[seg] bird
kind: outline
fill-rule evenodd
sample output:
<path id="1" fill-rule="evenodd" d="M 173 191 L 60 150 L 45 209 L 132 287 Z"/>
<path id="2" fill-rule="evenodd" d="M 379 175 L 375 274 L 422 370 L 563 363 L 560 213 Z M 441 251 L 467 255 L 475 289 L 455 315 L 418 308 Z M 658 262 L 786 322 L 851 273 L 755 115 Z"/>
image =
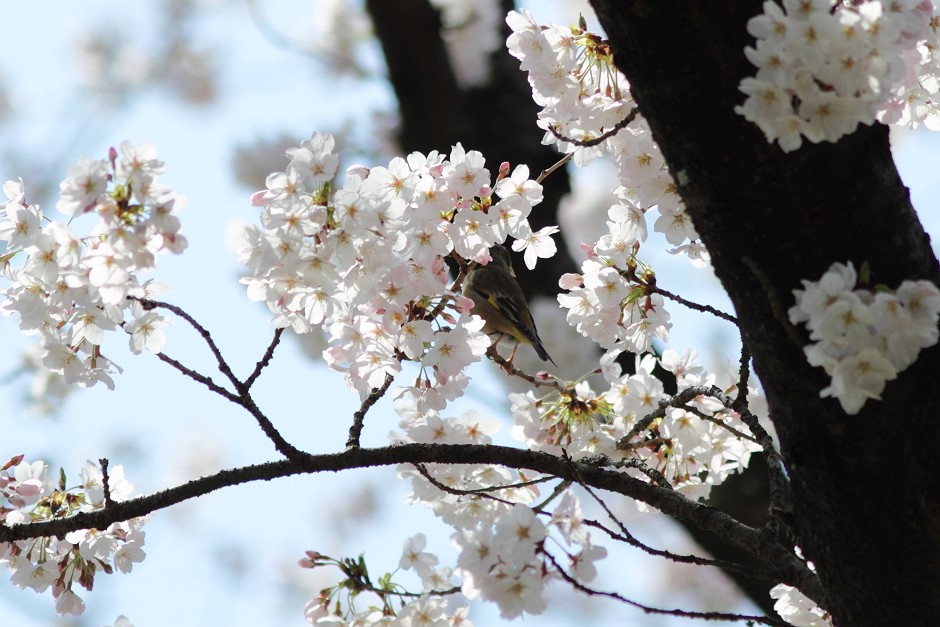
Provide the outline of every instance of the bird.
<path id="1" fill-rule="evenodd" d="M 489 335 L 499 334 L 494 344 L 494 348 L 505 335 L 510 336 L 517 342 L 508 361 L 510 365 L 520 342 L 532 346 L 541 360 L 548 361 L 557 366 L 548 353 L 538 335 L 535 323 L 528 307 L 525 296 L 515 277 L 509 252 L 504 246 L 498 245 L 489 249 L 492 260 L 486 265 L 473 265 L 465 277 L 461 288 L 462 294 L 473 301 L 472 313 L 479 315 L 485 322 L 483 332 Z"/>

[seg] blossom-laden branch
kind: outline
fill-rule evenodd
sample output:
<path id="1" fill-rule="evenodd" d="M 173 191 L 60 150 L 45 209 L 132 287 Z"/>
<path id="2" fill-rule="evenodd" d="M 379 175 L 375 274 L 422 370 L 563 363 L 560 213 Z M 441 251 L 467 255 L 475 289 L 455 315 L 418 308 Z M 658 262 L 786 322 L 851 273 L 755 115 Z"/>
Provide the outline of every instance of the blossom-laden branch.
<path id="1" fill-rule="evenodd" d="M 733 399 L 717 387 L 696 386 L 687 388 L 670 398 L 661 399 L 659 408 L 640 419 L 627 434 L 618 440 L 618 448 L 629 450 L 649 445 L 645 440 L 633 441 L 640 433 L 649 428 L 654 422 L 663 418 L 670 407 L 682 408 L 702 418 L 719 425 L 738 436 L 759 444 L 767 459 L 771 490 L 770 506 L 772 517 L 782 512 L 790 512 L 789 482 L 783 458 L 774 446 L 772 438 L 751 412 L 747 411 L 737 399 Z M 706 415 L 699 409 L 689 405 L 690 401 L 701 396 L 706 396 L 716 399 L 726 408 L 738 412 L 741 419 L 752 433 L 753 437 L 742 433 L 712 416 Z"/>
<path id="2" fill-rule="evenodd" d="M 602 531 L 610 538 L 630 545 L 654 556 L 663 557 L 676 562 L 704 566 L 711 566 L 738 572 L 750 577 L 773 581 L 777 581 L 769 571 L 727 561 L 704 558 L 692 555 L 681 555 L 653 548 L 643 543 L 631 534 L 595 491 L 581 481 L 576 482 L 593 498 L 620 530 L 618 533 L 595 521 L 585 520 L 583 524 Z M 443 492 L 456 495 L 476 495 L 499 502 L 509 503 L 492 493 L 535 485 L 556 479 L 551 476 L 505 485 L 494 485 L 468 490 L 458 489 L 444 484 L 433 477 L 424 464 L 416 464 L 416 468 L 424 479 Z M 578 460 L 582 463 L 588 463 L 598 466 L 633 467 L 646 466 L 638 459 L 624 460 L 624 462 L 637 462 L 637 464 L 618 463 L 606 458 L 602 460 Z M 539 514 L 547 514 L 543 508 L 560 494 L 571 484 L 571 480 L 564 480 L 555 488 L 550 496 L 534 508 Z M 672 488 L 656 470 L 645 469 L 662 480 L 661 487 L 668 489 Z M 572 462 L 571 469 L 574 476 L 578 476 L 577 468 Z"/>
<path id="3" fill-rule="evenodd" d="M 777 578 L 798 588 L 814 599 L 822 593 L 814 573 L 769 534 L 742 524 L 719 510 L 690 500 L 673 490 L 667 490 L 618 472 L 544 453 L 494 445 L 406 444 L 379 448 L 352 448 L 340 453 L 317 455 L 304 454 L 288 459 L 221 471 L 151 495 L 134 498 L 94 512 L 81 513 L 69 518 L 5 527 L 0 527 L 0 543 L 48 536 L 60 536 L 75 530 L 94 528 L 103 529 L 114 523 L 140 517 L 223 488 L 249 482 L 299 475 L 403 464 L 494 464 L 506 467 L 540 472 L 619 494 L 641 501 L 664 513 L 716 534 L 730 544 L 743 548 L 771 567 Z"/>
<path id="4" fill-rule="evenodd" d="M 632 442 L 633 438 L 649 428 L 655 421 L 664 417 L 669 407 L 681 407 L 699 395 L 713 393 L 710 388 L 704 389 L 688 388 L 669 398 L 664 398 L 659 401 L 659 407 L 636 422 L 627 434 L 620 438 L 618 442 L 618 448 L 627 450 L 647 445 L 644 441 Z"/>

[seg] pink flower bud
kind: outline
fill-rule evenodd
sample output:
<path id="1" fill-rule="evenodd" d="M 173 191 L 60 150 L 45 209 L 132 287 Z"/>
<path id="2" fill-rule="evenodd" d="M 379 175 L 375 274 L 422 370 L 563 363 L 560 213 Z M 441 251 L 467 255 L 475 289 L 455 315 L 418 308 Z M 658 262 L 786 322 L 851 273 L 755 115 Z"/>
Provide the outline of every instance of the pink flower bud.
<path id="1" fill-rule="evenodd" d="M 471 299 L 466 297 L 462 295 L 456 295 L 456 305 L 461 314 L 467 314 L 471 313 L 474 303 Z"/>
<path id="2" fill-rule="evenodd" d="M 252 194 L 250 198 L 250 202 L 252 206 L 265 206 L 266 202 L 264 201 L 264 197 L 266 193 L 266 190 L 262 190 L 256 192 Z"/>

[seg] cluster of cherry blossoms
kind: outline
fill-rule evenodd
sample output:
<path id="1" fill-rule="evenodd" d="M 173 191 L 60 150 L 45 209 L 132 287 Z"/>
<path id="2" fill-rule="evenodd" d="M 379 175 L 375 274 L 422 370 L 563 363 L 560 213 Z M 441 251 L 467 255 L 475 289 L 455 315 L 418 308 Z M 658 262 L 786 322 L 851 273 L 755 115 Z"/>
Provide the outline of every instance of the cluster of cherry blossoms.
<path id="1" fill-rule="evenodd" d="M 629 458 L 639 462 L 691 499 L 703 499 L 728 477 L 746 468 L 751 454 L 761 450 L 738 415 L 713 396 L 699 391 L 717 389 L 733 396 L 737 387 L 737 375 L 728 368 L 710 373 L 697 363 L 695 350 L 681 355 L 668 348 L 659 359 L 650 354 L 635 357 L 635 374 L 623 374 L 616 360 L 620 351 L 610 351 L 600 361 L 607 388 L 597 393 L 584 381 L 563 392 L 553 391 L 540 397 L 532 391 L 511 395 L 513 435 L 530 449 L 557 455 L 565 453 L 575 459 L 598 457 L 615 460 Z M 662 403 L 670 400 L 663 390 L 663 383 L 652 373 L 657 364 L 677 377 L 678 395 L 690 396 L 686 402 L 674 402 L 661 409 Z M 746 396 L 755 408 L 763 405 L 759 389 L 749 385 Z M 649 481 L 650 476 L 633 467 L 625 472 Z"/>
<path id="2" fill-rule="evenodd" d="M 452 252 L 463 261 L 488 261 L 487 247 L 513 237 L 531 269 L 537 258 L 555 253 L 543 234 L 532 234 L 525 219 L 542 194 L 522 165 L 511 175 L 501 166 L 494 200 L 481 155 L 455 147 L 448 160 L 435 153 L 393 160 L 387 168 L 350 168 L 342 191 L 327 186 L 338 168 L 331 137 L 316 135 L 290 154 L 287 172 L 273 174 L 253 202 L 264 207 L 263 228 L 245 227 L 235 246 L 253 274 L 245 279 L 251 297 L 268 303 L 278 324 L 305 332 L 318 325 L 329 331 L 331 345 L 323 355 L 364 396 L 400 371 L 400 360 L 413 359 L 425 366 L 417 384 L 398 397 L 402 432 L 391 435 L 393 443 L 487 444 L 495 428 L 472 415 L 446 419 L 437 412 L 467 384 L 462 369 L 486 350 L 478 322 L 448 286 L 442 256 Z M 621 352 L 649 353 L 654 339 L 666 340 L 670 322 L 661 296 L 650 289 L 654 274 L 635 259 L 639 244 L 647 237 L 646 211 L 659 207 L 655 228 L 696 263 L 707 260 L 646 125 L 632 113 L 632 101 L 601 40 L 580 27 L 567 30 L 537 25 L 527 13 L 513 13 L 507 19 L 514 32 L 507 44 L 529 72 L 548 142 L 556 142 L 581 165 L 604 153 L 615 159 L 621 174 L 607 234 L 584 248 L 588 255 L 580 275 L 565 275 L 560 284 L 570 292 L 560 297 L 571 325 L 609 350 L 600 363 L 607 388 L 596 393 L 587 382 L 512 395 L 513 435 L 532 449 L 582 459 L 608 459 L 624 472 L 646 481 L 663 481 L 695 500 L 706 498 L 713 487 L 746 467 L 751 454 L 761 449 L 737 413 L 702 388 L 732 394 L 737 385 L 735 372 L 709 373 L 695 363 L 694 353 L 667 352 L 657 361 L 673 374 L 688 399 L 659 410 L 668 399 L 653 372 L 656 356 L 637 357 L 636 374 L 622 375 L 614 359 Z M 426 593 L 418 597 L 403 596 L 400 609 L 330 605 L 330 593 L 310 602 L 307 617 L 314 624 L 411 624 L 402 618 L 414 611 L 455 625 L 464 620 L 463 605 L 449 606 L 430 592 L 459 586 L 465 597 L 496 602 L 504 618 L 545 610 L 545 585 L 565 574 L 586 584 L 596 576 L 595 561 L 607 555 L 586 530 L 576 492 L 567 490 L 535 508 L 539 488 L 526 475 L 497 466 L 400 468 L 400 475 L 413 480 L 412 502 L 425 504 L 453 529 L 452 541 L 460 553 L 454 569 L 438 568 L 438 557 L 425 551 L 423 537 L 409 539 L 400 567 L 416 569 Z M 578 144 L 601 136 L 631 118 L 632 123 L 593 147 Z M 757 389 L 748 389 L 748 397 L 757 400 Z"/>
<path id="3" fill-rule="evenodd" d="M 611 52 L 603 40 L 580 25 L 566 28 L 539 25 L 528 12 L 511 12 L 506 19 L 513 32 L 506 45 L 528 75 L 535 101 L 543 108 L 539 115 L 539 125 L 547 130 L 543 143 L 557 143 L 561 150 L 572 155 L 576 165 L 583 165 L 600 156 L 607 156 L 617 166 L 619 184 L 612 192 L 618 201 L 608 209 L 607 232 L 592 244 L 582 246 L 588 257 L 583 263 L 581 274 L 562 277 L 560 285 L 569 292 L 558 297 L 570 325 L 606 349 L 626 349 L 639 354 L 649 350 L 654 339 L 668 340 L 669 318 L 661 296 L 644 289 L 654 276 L 650 270 L 638 271 L 637 251 L 648 236 L 647 213 L 655 208 L 660 213 L 652 227 L 675 247 L 669 252 L 685 254 L 696 267 L 708 264 L 708 254 L 698 237 L 646 122 L 638 115 L 625 78 L 613 65 Z"/>
<path id="4" fill-rule="evenodd" d="M 608 243 L 626 252 L 637 242 L 645 241 L 648 233 L 646 214 L 655 208 L 659 214 L 652 227 L 675 247 L 668 252 L 685 254 L 695 266 L 707 266 L 709 257 L 684 207 L 671 174 L 645 120 L 638 114 L 626 79 L 615 67 L 610 49 L 600 36 L 587 31 L 584 23 L 574 26 L 540 25 L 526 10 L 509 12 L 506 20 L 513 32 L 506 41 L 509 52 L 520 61 L 521 70 L 527 71 L 535 102 L 542 107 L 537 124 L 546 131 L 543 144 L 557 144 L 561 151 L 570 155 L 577 166 L 586 165 L 599 156 L 607 156 L 617 167 L 619 184 L 612 192 L 619 201 L 610 208 Z"/>
<path id="5" fill-rule="evenodd" d="M 286 171 L 269 175 L 266 189 L 255 194 L 252 201 L 263 208 L 262 227 L 246 226 L 234 235 L 233 246 L 252 274 L 242 279 L 252 300 L 265 302 L 275 315 L 275 324 L 303 333 L 322 327 L 331 341 L 323 356 L 331 368 L 345 373 L 347 383 L 364 397 L 400 371 L 402 359 L 417 361 L 423 366 L 418 381 L 406 391 L 426 407 L 439 409 L 461 394 L 468 380 L 462 369 L 481 358 L 491 343 L 481 331 L 483 320 L 470 314 L 472 302 L 455 291 L 459 285 L 450 286 L 446 256 L 451 256 L 465 269 L 469 262 L 489 263 L 489 248 L 514 237 L 513 249 L 525 252 L 525 263 L 532 269 L 539 257 L 551 257 L 556 249 L 551 237 L 558 227 L 546 227 L 533 234 L 526 217 L 542 199 L 541 184 L 529 179 L 528 167 L 519 164 L 510 175 L 508 163 L 501 166 L 495 185 L 480 153 L 455 145 L 448 158 L 436 152 L 393 159 L 387 167 L 350 167 L 342 188 L 333 190 L 332 182 L 338 163 L 332 136 L 316 134 L 288 152 L 290 160 Z"/>
<path id="6" fill-rule="evenodd" d="M 4 543 L 0 543 L 0 563 L 10 570 L 12 583 L 21 589 L 30 588 L 41 594 L 51 587 L 57 613 L 61 615 L 81 615 L 85 607 L 84 601 L 72 590 L 76 583 L 88 590 L 92 590 L 95 575 L 100 571 L 110 574 L 116 569 L 127 574 L 146 557 L 143 549 L 145 534 L 141 529 L 145 520 L 140 518 L 112 524 L 105 530 L 89 529 L 73 531 L 61 537 L 45 537 Z M 108 495 L 105 494 L 104 478 L 98 465 L 88 461 L 80 471 L 80 484 L 67 488 L 65 474 L 61 471 L 57 484 L 49 477 L 47 464 L 40 461 L 29 463 L 20 455 L 7 462 L 0 470 L 0 523 L 8 526 L 66 518 L 75 514 L 103 509 L 108 497 L 115 502 L 126 501 L 133 487 L 124 477 L 122 466 L 115 466 L 108 472 Z"/>
<path id="7" fill-rule="evenodd" d="M 375 583 L 371 578 L 366 561 L 362 555 L 357 559 L 336 559 L 314 551 L 306 551 L 306 557 L 298 561 L 301 567 L 310 569 L 333 566 L 339 569 L 345 576 L 339 583 L 321 591 L 319 596 L 308 603 L 304 613 L 308 622 L 315 625 L 368 625 L 387 626 L 449 625 L 473 627 L 468 620 L 469 604 L 465 598 L 453 594 L 452 569 L 437 569 L 437 556 L 426 552 L 427 538 L 422 532 L 405 540 L 398 571 L 413 570 L 421 578 L 423 593 L 414 593 L 393 579 L 393 573 L 386 574 Z M 366 591 L 374 593 L 381 604 L 364 607 L 359 595 Z"/>
<path id="8" fill-rule="evenodd" d="M 666 310 L 663 297 L 657 293 L 648 294 L 644 283 L 637 283 L 636 267 L 637 263 L 633 256 L 634 246 L 625 251 L 607 245 L 610 237 L 604 236 L 591 248 L 587 247 L 590 256 L 582 264 L 582 274 L 565 274 L 558 284 L 569 292 L 558 296 L 559 304 L 568 311 L 566 316 L 568 323 L 583 335 L 592 339 L 605 350 L 625 350 L 640 354 L 650 350 L 654 339 L 667 341 L 670 315 Z"/>
<path id="9" fill-rule="evenodd" d="M 460 578 L 460 588 L 466 598 L 495 602 L 504 618 L 514 618 L 524 613 L 539 614 L 547 607 L 543 589 L 551 581 L 561 579 L 557 568 L 564 567 L 568 575 L 583 583 L 592 582 L 597 573 L 594 562 L 606 556 L 607 550 L 594 544 L 583 519 L 578 497 L 569 489 L 552 498 L 552 510 L 547 502 L 535 507 L 540 488 L 523 473 L 493 465 L 469 466 L 433 465 L 423 469 L 405 464 L 399 468 L 399 476 L 412 480 L 411 502 L 424 504 L 454 530 L 451 539 L 459 554 L 455 568 L 446 574 Z M 460 418 L 445 418 L 434 412 L 420 412 L 410 399 L 401 399 L 396 408 L 403 419 L 400 425 L 404 431 L 392 434 L 393 443 L 488 444 L 498 428 L 493 422 L 481 421 L 472 411 Z M 408 558 L 426 584 L 441 579 L 429 567 L 438 563 L 437 555 L 422 553 L 420 559 Z M 456 585 L 448 578 L 444 582 L 446 588 Z"/>
<path id="10" fill-rule="evenodd" d="M 764 13 L 749 20 L 747 31 L 757 39 L 755 47 L 744 50 L 747 57 L 757 68 L 756 76 L 742 80 L 740 89 L 748 98 L 736 111 L 759 126 L 770 142 L 777 141 L 784 152 L 798 149 L 805 138 L 811 142 L 834 141 L 855 130 L 859 123 L 870 124 L 876 121 L 915 127 L 922 123 L 932 129 L 940 129 L 940 111 L 936 97 L 940 83 L 940 58 L 937 53 L 939 16 L 930 0 L 868 0 L 848 2 L 841 0 L 783 0 L 782 6 L 770 0 L 764 3 Z"/>
<path id="11" fill-rule="evenodd" d="M 364 587 L 344 584 L 326 590 L 308 604 L 307 617 L 312 624 L 406 625 L 411 614 L 433 615 L 444 624 L 465 624 L 466 608 L 462 601 L 435 598 L 442 591 L 459 587 L 464 597 L 495 602 L 504 618 L 541 613 L 547 607 L 546 586 L 566 576 L 586 585 L 597 576 L 596 562 L 608 554 L 591 536 L 576 492 L 568 488 L 535 505 L 540 495 L 539 478 L 500 466 L 400 465 L 399 476 L 412 480 L 411 502 L 425 505 L 453 529 L 451 540 L 460 553 L 453 568 L 439 567 L 439 556 L 427 551 L 422 533 L 406 541 L 400 568 L 413 569 L 422 580 L 422 595 L 401 594 L 401 606 L 357 608 L 349 601 L 344 608 L 336 602 L 339 589 Z M 733 372 L 709 373 L 696 363 L 694 351 L 681 356 L 669 349 L 657 362 L 675 375 L 680 390 L 689 400 L 672 406 L 639 429 L 634 428 L 667 400 L 661 382 L 651 374 L 658 359 L 651 355 L 637 358 L 636 375 L 621 375 L 614 351 L 603 356 L 600 366 L 609 387 L 599 395 L 583 382 L 570 389 L 546 386 L 551 391 L 538 398 L 534 392 L 512 395 L 513 435 L 530 449 L 560 455 L 563 451 L 576 460 L 606 459 L 606 463 L 645 481 L 664 482 L 693 499 L 706 499 L 711 488 L 747 466 L 750 454 L 760 449 L 737 414 L 715 398 L 697 389 L 720 389 L 729 394 L 736 393 Z M 396 403 L 402 431 L 391 433 L 391 443 L 490 444 L 499 426 L 470 412 L 459 418 L 445 417 L 405 396 Z M 360 561 L 338 562 L 320 557 L 305 564 L 310 567 L 331 564 L 340 566 L 350 580 L 362 580 L 365 567 Z M 759 405 L 758 390 L 749 387 L 748 399 Z M 391 597 L 399 589 L 385 583 Z"/>
<path id="12" fill-rule="evenodd" d="M 788 311 L 792 324 L 804 323 L 810 332 L 811 344 L 804 348 L 810 364 L 824 368 L 831 378 L 831 385 L 823 389 L 819 395 L 836 397 L 847 414 L 857 414 L 869 399 L 878 399 L 887 381 L 892 380 L 915 361 L 921 349 L 937 344 L 940 309 L 940 290 L 930 281 L 904 281 L 896 291 L 878 287 L 874 292 L 858 287 L 858 278 L 853 265 L 836 263 L 816 282 L 803 280 L 804 290 L 794 290 L 797 304 Z"/>
<path id="13" fill-rule="evenodd" d="M 63 377 L 66 382 L 89 387 L 101 381 L 113 388 L 112 374 L 116 368 L 101 351 L 106 332 L 122 328 L 130 337 L 130 347 L 136 354 L 145 349 L 159 353 L 163 345 L 165 320 L 128 297 L 146 297 L 160 288 L 156 284 L 139 282 L 138 275 L 153 270 L 156 254 L 166 251 L 180 253 L 186 246 L 176 214 L 182 200 L 157 179 L 165 164 L 155 158 L 156 149 L 148 144 L 137 146 L 124 142 L 118 151 L 111 149 L 108 159 L 95 160 L 85 156 L 69 169 L 67 179 L 60 184 L 60 198 L 56 206 L 61 213 L 73 219 L 91 212 L 99 220 L 84 237 L 72 230 L 70 225 L 46 219 L 39 206 L 27 203 L 23 180 L 4 183 L 5 200 L 0 205 L 0 241 L 7 247 L 0 259 L 0 275 L 13 284 L 0 290 L 0 314 L 18 316 L 23 334 L 40 336 L 42 367 Z"/>

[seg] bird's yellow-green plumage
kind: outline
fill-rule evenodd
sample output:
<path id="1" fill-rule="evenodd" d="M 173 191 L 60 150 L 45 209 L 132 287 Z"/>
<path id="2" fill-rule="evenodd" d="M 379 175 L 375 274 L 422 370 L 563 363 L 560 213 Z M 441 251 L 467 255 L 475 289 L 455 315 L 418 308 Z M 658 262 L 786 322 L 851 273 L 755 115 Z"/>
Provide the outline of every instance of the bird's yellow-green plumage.
<path id="1" fill-rule="evenodd" d="M 482 330 L 488 334 L 509 335 L 519 343 L 531 345 L 542 360 L 555 364 L 545 349 L 538 335 L 535 324 L 526 302 L 525 296 L 512 271 L 511 259 L 507 250 L 502 246 L 496 246 L 490 249 L 492 261 L 485 266 L 479 265 L 472 268 L 464 279 L 462 286 L 462 293 L 474 302 L 473 313 L 480 316 L 486 323 Z"/>

